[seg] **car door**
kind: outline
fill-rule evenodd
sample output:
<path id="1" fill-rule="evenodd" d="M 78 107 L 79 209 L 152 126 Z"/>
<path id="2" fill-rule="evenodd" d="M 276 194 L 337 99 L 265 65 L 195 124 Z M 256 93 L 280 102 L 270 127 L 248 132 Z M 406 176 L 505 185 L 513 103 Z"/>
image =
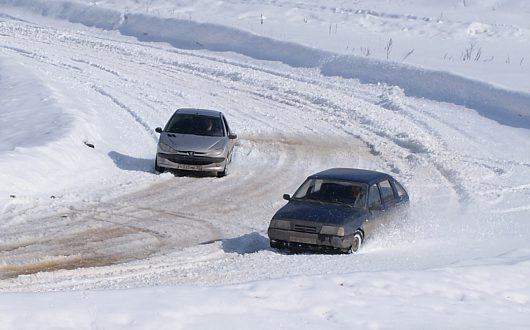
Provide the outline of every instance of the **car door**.
<path id="1" fill-rule="evenodd" d="M 222 119 L 223 123 L 227 138 L 228 138 L 229 148 L 228 147 L 230 155 L 235 145 L 235 138 L 231 138 L 231 136 L 234 134 L 231 131 L 227 121 L 224 115 L 222 115 Z"/>
<path id="2" fill-rule="evenodd" d="M 371 184 L 368 189 L 368 208 L 370 215 L 363 224 L 362 228 L 366 236 L 373 233 L 377 228 L 380 224 L 382 215 L 384 214 L 384 208 L 379 188 L 377 184 Z"/>
<path id="3" fill-rule="evenodd" d="M 391 183 L 390 184 L 390 180 L 387 179 L 380 182 L 378 184 L 381 195 L 381 196 L 385 210 L 390 210 L 394 208 L 396 204 L 396 199 L 394 194 L 394 190 Z"/>
<path id="4" fill-rule="evenodd" d="M 389 179 L 386 179 L 378 183 L 378 185 L 380 192 L 383 204 L 384 213 L 380 215 L 378 221 L 380 227 L 388 226 L 392 219 L 392 215 L 396 207 L 396 199 L 394 194 L 394 190 L 391 183 Z"/>

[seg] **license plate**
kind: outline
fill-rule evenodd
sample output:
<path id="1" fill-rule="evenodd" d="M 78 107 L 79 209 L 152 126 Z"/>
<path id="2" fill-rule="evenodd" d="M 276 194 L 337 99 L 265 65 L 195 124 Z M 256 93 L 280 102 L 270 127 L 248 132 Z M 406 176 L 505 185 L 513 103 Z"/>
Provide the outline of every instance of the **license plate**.
<path id="1" fill-rule="evenodd" d="M 294 236 L 290 236 L 289 239 L 292 242 L 308 244 L 316 244 L 317 242 L 316 238 L 311 238 Z"/>
<path id="2" fill-rule="evenodd" d="M 201 167 L 196 165 L 190 165 L 178 164 L 177 167 L 178 169 L 185 170 L 189 170 L 196 171 L 201 170 Z"/>

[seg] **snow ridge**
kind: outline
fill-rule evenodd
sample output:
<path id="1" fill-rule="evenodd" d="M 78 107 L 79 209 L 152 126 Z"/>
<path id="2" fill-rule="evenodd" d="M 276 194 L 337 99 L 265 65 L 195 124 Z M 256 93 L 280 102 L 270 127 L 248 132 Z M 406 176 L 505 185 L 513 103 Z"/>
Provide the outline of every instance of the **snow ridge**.
<path id="1" fill-rule="evenodd" d="M 506 90 L 492 85 L 446 72 L 424 69 L 392 62 L 388 62 L 348 55 L 339 56 L 333 53 L 296 44 L 272 39 L 229 27 L 208 23 L 200 23 L 189 20 L 166 18 L 133 13 L 123 13 L 109 9 L 64 1 L 51 2 L 38 0 L 0 0 L 0 4 L 11 5 L 29 9 L 41 15 L 63 19 L 73 22 L 109 30 L 117 30 L 124 35 L 132 36 L 141 41 L 166 42 L 177 48 L 186 49 L 204 49 L 213 51 L 234 52 L 259 60 L 278 61 L 294 67 L 319 68 L 323 75 L 357 79 L 364 83 L 380 83 L 400 86 L 408 96 L 424 98 L 461 105 L 474 109 L 484 116 L 505 125 L 521 128 L 530 128 L 530 94 Z"/>
<path id="2" fill-rule="evenodd" d="M 14 61 L 0 57 L 0 96 L 2 103 L 0 122 L 2 129 L 2 137 L 0 141 L 0 154 L 17 149 L 35 147 L 60 139 L 71 127 L 73 118 L 62 110 L 42 81 L 35 77 L 28 71 Z M 29 98 L 24 94 L 24 90 L 32 90 L 34 97 Z M 28 127 L 33 128 L 28 131 Z"/>

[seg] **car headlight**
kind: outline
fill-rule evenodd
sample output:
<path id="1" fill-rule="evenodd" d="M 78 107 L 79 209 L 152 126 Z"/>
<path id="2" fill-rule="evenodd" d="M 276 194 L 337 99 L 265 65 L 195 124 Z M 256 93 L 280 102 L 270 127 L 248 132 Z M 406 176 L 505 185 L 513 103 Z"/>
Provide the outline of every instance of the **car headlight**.
<path id="1" fill-rule="evenodd" d="M 344 227 L 330 226 L 329 226 L 323 225 L 320 232 L 322 234 L 328 235 L 343 236 L 344 236 L 345 230 L 344 232 Z"/>
<path id="2" fill-rule="evenodd" d="M 209 150 L 206 154 L 206 156 L 212 156 L 217 157 L 215 156 L 220 156 L 224 153 L 224 149 L 212 149 L 214 150 Z"/>
<path id="3" fill-rule="evenodd" d="M 170 146 L 164 143 L 160 142 L 158 145 L 159 150 L 163 151 L 164 152 L 177 152 L 177 150 L 176 150 Z"/>
<path id="4" fill-rule="evenodd" d="M 280 229 L 289 230 L 291 229 L 290 222 L 290 221 L 274 219 L 271 222 L 271 226 L 269 227 Z"/>

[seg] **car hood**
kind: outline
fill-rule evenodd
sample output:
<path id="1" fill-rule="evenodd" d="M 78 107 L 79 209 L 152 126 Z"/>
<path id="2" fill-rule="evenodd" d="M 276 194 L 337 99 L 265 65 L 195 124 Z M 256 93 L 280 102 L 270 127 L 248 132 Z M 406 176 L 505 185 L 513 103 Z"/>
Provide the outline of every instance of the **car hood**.
<path id="1" fill-rule="evenodd" d="M 203 136 L 187 134 L 162 133 L 160 138 L 160 142 L 164 143 L 176 150 L 181 151 L 207 152 L 215 149 L 219 150 L 224 149 L 227 143 L 227 137 L 221 137 Z"/>
<path id="2" fill-rule="evenodd" d="M 352 221 L 365 215 L 366 211 L 338 204 L 301 201 L 292 200 L 279 210 L 276 213 L 273 217 L 274 219 L 297 220 L 308 221 L 329 224 L 335 224 L 340 225 Z"/>

